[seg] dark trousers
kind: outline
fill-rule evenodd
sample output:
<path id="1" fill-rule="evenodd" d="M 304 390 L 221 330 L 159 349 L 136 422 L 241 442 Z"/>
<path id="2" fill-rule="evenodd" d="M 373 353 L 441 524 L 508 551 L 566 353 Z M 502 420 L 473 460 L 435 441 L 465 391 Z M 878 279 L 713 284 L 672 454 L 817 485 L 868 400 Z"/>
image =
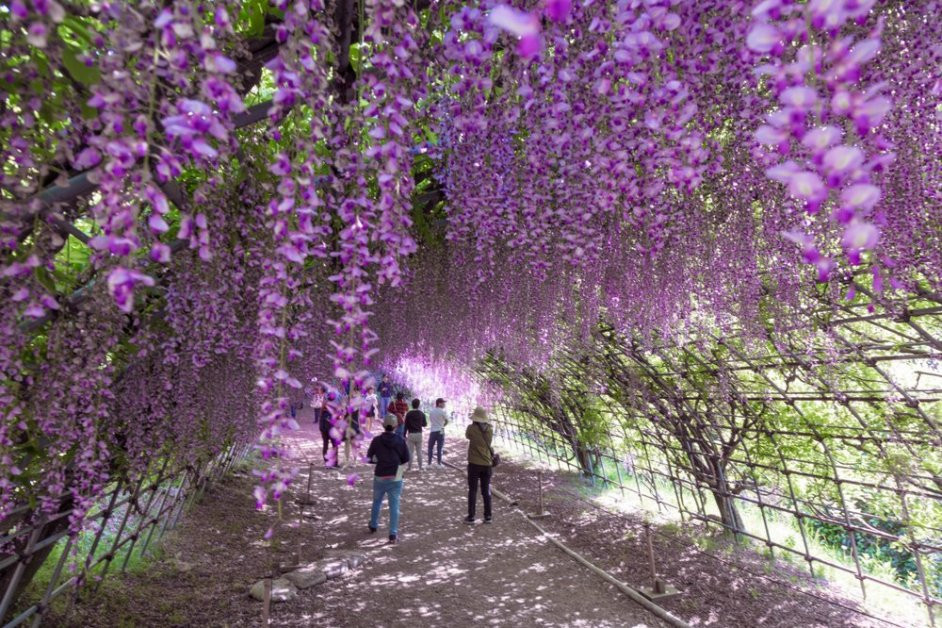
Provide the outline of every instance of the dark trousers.
<path id="1" fill-rule="evenodd" d="M 322 454 L 325 461 L 327 460 L 327 453 L 332 443 L 332 440 L 329 433 L 329 430 L 325 430 L 321 429 L 320 432 L 322 437 L 323 443 L 323 450 Z"/>
<path id="2" fill-rule="evenodd" d="M 433 454 L 433 445 L 437 444 L 437 461 L 440 465 L 442 462 L 442 452 L 444 441 L 444 430 L 429 432 L 428 451 L 428 463 L 431 465 Z"/>
<path id="3" fill-rule="evenodd" d="M 492 472 L 492 467 L 474 464 L 468 464 L 468 483 L 469 487 L 468 500 L 468 519 L 474 519 L 475 515 L 477 492 L 479 481 L 484 504 L 484 518 L 489 520 L 492 516 L 492 503 L 490 487 L 490 483 Z"/>

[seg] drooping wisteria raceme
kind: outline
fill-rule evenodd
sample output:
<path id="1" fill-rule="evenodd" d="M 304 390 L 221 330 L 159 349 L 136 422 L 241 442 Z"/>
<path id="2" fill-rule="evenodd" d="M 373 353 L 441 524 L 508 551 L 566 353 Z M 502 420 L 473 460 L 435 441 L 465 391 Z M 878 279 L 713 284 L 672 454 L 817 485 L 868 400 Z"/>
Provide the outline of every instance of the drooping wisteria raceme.
<path id="1" fill-rule="evenodd" d="M 0 516 L 29 497 L 53 511 L 65 493 L 85 509 L 113 477 L 144 472 L 154 451 L 192 462 L 253 438 L 271 464 L 260 470 L 257 505 L 284 494 L 295 468 L 279 437 L 298 426 L 287 410 L 313 380 L 337 383 L 332 435 L 340 441 L 376 366 L 385 364 L 422 395 L 459 397 L 474 363 L 493 350 L 538 369 L 551 363 L 558 348 L 588 336 L 601 318 L 626 335 L 652 342 L 740 330 L 761 338 L 768 325 L 791 325 L 825 294 L 835 305 L 863 290 L 876 307 L 883 291 L 940 292 L 940 30 L 935 2 L 658 0 L 499 2 L 348 0 L 101 2 L 83 6 L 51 0 L 10 0 L 0 6 L 7 46 L 2 59 L 0 313 Z"/>
<path id="2" fill-rule="evenodd" d="M 298 425 L 288 412 L 290 391 L 301 389 L 304 384 L 289 372 L 290 364 L 302 355 L 296 345 L 307 333 L 290 315 L 290 310 L 312 307 L 309 291 L 299 289 L 303 280 L 303 270 L 308 258 L 327 257 L 319 240 L 330 229 L 323 226 L 331 217 L 323 212 L 321 198 L 317 190 L 322 162 L 315 147 L 325 136 L 324 122 L 316 116 L 310 116 L 303 133 L 283 138 L 275 125 L 272 131 L 274 138 L 284 144 L 266 169 L 275 178 L 268 186 L 273 189 L 270 200 L 258 207 L 260 217 L 271 230 L 271 245 L 275 254 L 261 253 L 263 275 L 259 291 L 257 353 L 258 390 L 261 396 L 261 454 L 264 459 L 286 457 L 279 438 L 282 431 L 297 429 Z M 313 61 L 315 57 L 325 54 L 331 43 L 330 35 L 316 11 L 323 11 L 323 7 L 315 5 L 304 11 L 288 11 L 276 32 L 276 40 L 281 43 L 278 55 L 268 63 L 276 88 L 269 116 L 276 122 L 291 114 L 291 108 L 304 101 L 315 111 L 326 106 L 327 69 Z M 264 506 L 269 488 L 278 500 L 296 471 L 292 466 L 273 465 L 261 471 L 261 481 L 255 492 L 258 508 Z M 280 9 L 290 8 L 284 1 Z"/>
<path id="3" fill-rule="evenodd" d="M 862 253 L 876 249 L 885 212 L 877 208 L 883 195 L 879 184 L 883 173 L 895 161 L 890 142 L 877 132 L 893 103 L 884 93 L 886 81 L 867 84 L 861 80 L 867 65 L 880 52 L 882 19 L 865 35 L 844 34 L 859 21 L 863 25 L 874 2 L 841 3 L 813 2 L 803 6 L 774 1 L 760 3 L 752 12 L 756 19 L 746 43 L 755 52 L 769 55 L 770 62 L 759 69 L 781 106 L 768 113 L 767 122 L 756 129 L 756 140 L 772 152 L 758 157 L 770 165 L 766 175 L 788 187 L 788 193 L 810 219 L 824 212 L 829 222 L 841 226 L 843 253 L 851 264 L 860 265 Z M 804 259 L 816 267 L 819 281 L 827 281 L 837 264 L 816 242 L 814 221 L 806 218 L 784 236 L 800 245 Z M 879 277 L 879 264 L 872 266 L 874 277 Z"/>

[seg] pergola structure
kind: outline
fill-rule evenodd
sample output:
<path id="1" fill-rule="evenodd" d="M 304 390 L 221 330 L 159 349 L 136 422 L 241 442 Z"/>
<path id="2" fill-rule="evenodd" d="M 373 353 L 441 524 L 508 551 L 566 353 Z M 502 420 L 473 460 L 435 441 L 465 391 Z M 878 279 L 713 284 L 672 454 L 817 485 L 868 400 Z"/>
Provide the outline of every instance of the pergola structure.
<path id="1" fill-rule="evenodd" d="M 12 0 L 0 5 L 3 84 L 0 122 L 0 620 L 39 623 L 53 598 L 146 548 L 178 519 L 186 502 L 253 450 L 269 460 L 255 492 L 259 507 L 282 498 L 295 476 L 279 438 L 296 425 L 288 411 L 312 380 L 336 379 L 350 395 L 331 401 L 341 430 L 379 367 L 395 371 L 400 354 L 453 366 L 498 390 L 499 433 L 519 451 L 566 465 L 690 522 L 719 527 L 767 550 L 850 575 L 864 595 L 878 587 L 919 602 L 935 624 L 942 595 L 941 320 L 939 118 L 939 31 L 932 2 L 646 2 L 317 0 L 176 0 L 162 3 Z M 49 555 L 58 561 L 40 600 L 12 608 Z M 77 556 L 78 573 L 62 579 L 70 551 Z"/>
<path id="2" fill-rule="evenodd" d="M 925 296 L 897 303 L 894 313 L 873 314 L 849 304 L 838 312 L 820 311 L 812 324 L 798 322 L 785 332 L 771 331 L 765 341 L 746 340 L 734 334 L 676 344 L 647 346 L 601 326 L 586 345 L 571 348 L 551 371 L 538 373 L 493 357 L 481 367 L 481 373 L 511 393 L 501 406 L 500 434 L 516 449 L 537 459 L 571 468 L 600 483 L 634 495 L 641 506 L 751 540 L 771 556 L 789 554 L 805 562 L 813 577 L 823 565 L 857 580 L 863 600 L 881 586 L 920 599 L 929 622 L 937 621 L 939 597 L 941 477 L 939 471 L 941 376 L 936 370 L 940 343 L 940 302 Z M 899 551 L 892 564 L 910 574 L 906 579 L 887 578 L 866 567 L 873 555 Z M 841 539 L 847 560 L 837 561 L 822 537 Z M 889 607 L 876 616 L 900 620 Z"/>

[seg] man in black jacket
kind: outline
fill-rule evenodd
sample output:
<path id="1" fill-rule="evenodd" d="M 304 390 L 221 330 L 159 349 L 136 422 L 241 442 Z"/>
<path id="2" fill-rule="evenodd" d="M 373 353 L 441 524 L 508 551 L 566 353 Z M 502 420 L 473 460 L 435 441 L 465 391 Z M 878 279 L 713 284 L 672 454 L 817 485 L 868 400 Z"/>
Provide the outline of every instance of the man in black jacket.
<path id="1" fill-rule="evenodd" d="M 428 426 L 427 416 L 419 408 L 421 401 L 417 398 L 412 400 L 412 409 L 405 415 L 406 443 L 411 455 L 418 460 L 419 471 L 423 470 L 422 442 L 423 436 L 423 428 Z M 412 463 L 410 459 L 407 470 L 412 471 Z"/>
<path id="2" fill-rule="evenodd" d="M 394 544 L 398 541 L 399 504 L 403 485 L 402 475 L 399 471 L 400 466 L 410 461 L 410 454 L 405 441 L 402 437 L 394 433 L 398 420 L 394 414 L 389 414 L 384 421 L 384 432 L 372 439 L 367 452 L 367 457 L 371 464 L 375 464 L 373 488 L 373 501 L 369 529 L 371 533 L 376 533 L 384 495 L 388 495 L 390 518 L 389 543 Z"/>

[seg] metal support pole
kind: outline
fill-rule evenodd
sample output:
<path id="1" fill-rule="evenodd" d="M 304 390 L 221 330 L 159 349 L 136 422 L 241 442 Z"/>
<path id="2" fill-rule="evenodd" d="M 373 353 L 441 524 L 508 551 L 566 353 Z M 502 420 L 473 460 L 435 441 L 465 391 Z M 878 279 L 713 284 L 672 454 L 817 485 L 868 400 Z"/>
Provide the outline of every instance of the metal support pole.
<path id="1" fill-rule="evenodd" d="M 43 597 L 39 603 L 31 625 L 33 628 L 37 628 L 40 624 L 52 598 L 53 592 L 59 579 L 64 565 L 67 559 L 75 538 L 70 536 L 62 552 L 51 577 Z"/>
<path id="2" fill-rule="evenodd" d="M 177 524 L 185 508 L 187 501 L 187 492 L 190 482 L 191 472 L 187 470 L 184 475 L 175 497 L 175 501 L 170 511 L 169 515 L 165 521 L 158 535 L 157 542 L 161 540 L 168 529 L 173 529 Z"/>
<path id="3" fill-rule="evenodd" d="M 101 576 L 92 589 L 93 594 L 98 591 L 101 582 L 108 570 L 122 541 L 124 531 L 130 517 L 133 504 L 135 504 L 142 489 L 147 481 L 147 468 L 138 482 L 133 492 L 130 496 L 125 506 L 125 511 L 111 547 L 104 557 L 104 564 L 102 568 Z M 166 457 L 158 473 L 158 479 L 162 476 L 169 460 Z"/>
<path id="4" fill-rule="evenodd" d="M 157 512 L 140 551 L 141 556 L 145 555 L 155 530 L 160 522 L 163 521 L 163 526 L 165 526 L 176 507 L 176 502 L 179 498 L 179 490 L 173 498 L 169 508 L 165 508 L 167 498 L 174 489 L 174 481 L 171 480 L 158 507 Z"/>
<path id="5" fill-rule="evenodd" d="M 131 537 L 131 543 L 126 551 L 121 568 L 121 572 L 124 573 L 129 562 L 137 541 L 145 528 L 149 526 L 152 528 L 157 519 L 150 516 L 151 507 L 158 493 L 162 492 L 160 484 L 164 481 L 164 473 L 168 463 L 166 461 L 162 467 L 142 513 L 136 530 Z M 163 496 L 158 507 L 158 516 L 165 502 L 169 486 L 167 491 L 163 491 Z"/>

